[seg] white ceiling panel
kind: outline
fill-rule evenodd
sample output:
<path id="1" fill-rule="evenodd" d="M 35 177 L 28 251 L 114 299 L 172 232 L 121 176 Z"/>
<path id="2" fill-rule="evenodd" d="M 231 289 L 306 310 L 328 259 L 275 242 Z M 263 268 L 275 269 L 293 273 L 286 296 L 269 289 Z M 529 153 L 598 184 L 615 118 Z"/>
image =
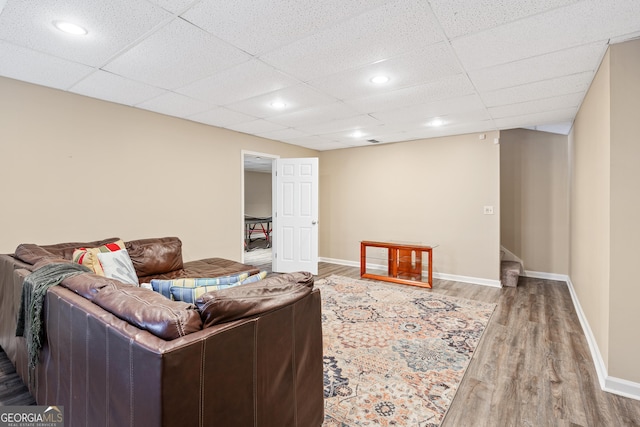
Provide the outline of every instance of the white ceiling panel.
<path id="1" fill-rule="evenodd" d="M 346 104 L 351 106 L 362 113 L 372 113 L 389 110 L 458 97 L 465 95 L 473 94 L 475 90 L 468 77 L 464 74 L 459 74 L 425 84 L 383 93 L 373 93 L 372 95 L 360 98 L 344 100 Z"/>
<path id="2" fill-rule="evenodd" d="M 92 66 L 100 66 L 115 54 L 171 16 L 168 12 L 143 0 L 115 0 L 107 2 L 99 0 L 40 0 L 36 1 L 9 1 L 0 15 L 0 39 L 9 41 L 18 45 L 73 61 Z M 68 21 L 84 27 L 88 32 L 85 36 L 73 36 L 62 32 L 55 28 L 52 23 L 57 20 Z"/>
<path id="3" fill-rule="evenodd" d="M 444 116 L 452 114 L 457 114 L 478 111 L 486 111 L 484 106 L 478 95 L 474 94 L 461 97 L 443 100 L 436 102 L 422 104 L 393 110 L 377 112 L 371 115 L 375 118 L 384 122 L 388 121 L 401 123 L 403 121 L 407 122 L 422 121 L 426 122 L 431 118 Z"/>
<path id="4" fill-rule="evenodd" d="M 626 32 L 637 30 L 640 26 L 640 1 L 632 0 L 605 1 L 601 0 L 584 0 L 574 4 L 540 14 L 452 41 L 453 46 L 466 69 L 473 70 L 520 60 L 529 57 L 541 55 L 598 41 L 608 39 L 619 31 Z M 579 18 L 577 19 L 567 19 L 567 14 Z"/>
<path id="5" fill-rule="evenodd" d="M 194 4 L 199 2 L 199 0 L 148 0 L 151 2 L 159 6 L 172 13 L 179 13 L 184 11 L 190 6 Z"/>
<path id="6" fill-rule="evenodd" d="M 235 0 L 37 0 L 0 0 L 0 75 L 198 122 L 323 150 L 365 145 L 367 136 L 389 142 L 519 127 L 568 131 L 609 44 L 640 37 L 640 0 Z M 51 22 L 66 19 L 87 27 L 88 35 L 73 36 L 58 31 Z M 385 74 L 391 79 L 384 85 L 374 85 L 370 78 Z M 446 122 L 440 127 L 427 126 L 436 117 Z M 280 100 L 284 107 L 271 104 Z"/>
<path id="7" fill-rule="evenodd" d="M 321 93 L 303 84 L 294 86 L 227 105 L 228 108 L 246 114 L 261 118 L 277 116 L 283 114 L 289 114 L 301 110 L 324 104 L 335 103 L 336 99 Z M 280 108 L 273 105 L 276 102 L 284 103 L 284 107 Z"/>
<path id="8" fill-rule="evenodd" d="M 469 72 L 469 76 L 477 89 L 483 92 L 512 87 L 573 74 L 589 71 L 595 73 L 608 46 L 604 41 L 595 43 L 518 61 L 489 68 Z"/>
<path id="9" fill-rule="evenodd" d="M 286 127 L 263 119 L 259 119 L 251 121 L 239 123 L 228 126 L 226 126 L 230 129 L 236 130 L 240 132 L 251 134 L 260 134 L 280 130 L 286 129 Z"/>
<path id="10" fill-rule="evenodd" d="M 185 118 L 211 109 L 212 105 L 188 97 L 183 95 L 172 92 L 166 92 L 159 96 L 141 103 L 136 106 L 140 108 L 157 112 L 168 115 Z"/>
<path id="11" fill-rule="evenodd" d="M 517 116 L 528 115 L 574 107 L 579 107 L 583 97 L 583 91 L 577 93 L 569 94 L 531 101 L 489 108 L 489 112 L 494 119 Z"/>
<path id="12" fill-rule="evenodd" d="M 72 92 L 91 97 L 131 106 L 138 104 L 156 97 L 165 92 L 165 90 L 127 79 L 117 75 L 100 70 L 99 69 L 68 89 Z"/>
<path id="13" fill-rule="evenodd" d="M 224 43 L 190 23 L 177 19 L 172 22 L 108 64 L 104 69 L 123 76 L 152 85 L 170 89 L 180 87 L 219 71 L 249 60 L 250 56 Z"/>
<path id="14" fill-rule="evenodd" d="M 573 108 L 570 108 L 521 116 L 509 117 L 497 119 L 494 120 L 495 124 L 501 129 L 509 129 L 521 127 L 535 126 L 541 123 L 548 124 L 561 122 L 572 121 L 578 109 L 577 107 Z"/>
<path id="15" fill-rule="evenodd" d="M 383 6 L 352 18 L 260 57 L 267 62 L 303 80 L 307 81 L 353 68 L 392 58 L 443 40 L 443 36 L 426 2 L 419 0 L 398 0 L 388 2 Z"/>
<path id="16" fill-rule="evenodd" d="M 258 118 L 251 116 L 227 109 L 223 107 L 215 107 L 215 108 L 188 116 L 187 119 L 200 122 L 214 126 L 223 127 L 227 127 L 230 125 L 246 122 L 253 121 Z"/>
<path id="17" fill-rule="evenodd" d="M 574 3 L 581 0 L 509 0 L 508 2 L 491 0 L 429 0 L 431 7 L 438 18 L 447 36 L 452 39 L 463 35 L 476 32 L 497 26 L 548 10 Z"/>
<path id="18" fill-rule="evenodd" d="M 310 81 L 309 84 L 342 99 L 356 98 L 367 96 L 372 93 L 382 93 L 410 86 L 414 86 L 458 74 L 462 72 L 457 59 L 448 43 L 437 43 L 410 53 L 372 64 Z M 387 76 L 389 81 L 382 84 L 372 83 L 371 79 L 377 76 Z"/>
<path id="19" fill-rule="evenodd" d="M 341 102 L 332 102 L 334 103 L 325 104 L 289 113 L 284 113 L 270 118 L 271 121 L 290 127 L 298 127 L 308 125 L 312 125 L 316 123 L 324 123 L 338 121 L 358 115 L 357 111 Z"/>
<path id="20" fill-rule="evenodd" d="M 512 104 L 546 98 L 566 94 L 579 92 L 583 93 L 589 86 L 594 74 L 592 71 L 584 72 L 536 82 L 483 93 L 482 98 L 485 104 L 490 107 Z"/>
<path id="21" fill-rule="evenodd" d="M 534 126 L 526 127 L 527 129 L 540 131 L 567 135 L 569 134 L 572 126 L 572 121 L 565 122 L 555 123 L 544 125 L 538 125 Z"/>
<path id="22" fill-rule="evenodd" d="M 5 42 L 0 39 L 0 75 L 58 89 L 67 89 L 75 83 L 95 70 L 94 68 L 73 62 L 57 57 L 41 53 Z"/>
<path id="23" fill-rule="evenodd" d="M 312 135 L 326 134 L 336 132 L 350 131 L 351 132 L 368 127 L 381 125 L 380 121 L 368 115 L 358 115 L 351 117 L 329 121 L 317 122 L 297 126 L 298 129 L 303 131 Z"/>
<path id="24" fill-rule="evenodd" d="M 299 81 L 284 74 L 256 59 L 253 59 L 230 68 L 178 89 L 176 91 L 192 97 L 214 103 L 218 105 L 225 105 L 235 102 L 299 84 Z"/>
<path id="25" fill-rule="evenodd" d="M 290 43 L 316 32 L 330 25 L 384 4 L 384 0 L 355 0 L 351 1 L 337 0 L 298 0 L 294 1 L 286 0 L 259 1 L 253 0 L 204 0 L 182 15 L 184 19 L 190 21 L 209 32 L 253 55 L 259 55 Z"/>
<path id="26" fill-rule="evenodd" d="M 284 141 L 291 139 L 302 138 L 312 136 L 300 131 L 296 129 L 290 128 L 284 129 L 266 132 L 258 133 L 259 136 L 266 138 L 275 140 Z"/>

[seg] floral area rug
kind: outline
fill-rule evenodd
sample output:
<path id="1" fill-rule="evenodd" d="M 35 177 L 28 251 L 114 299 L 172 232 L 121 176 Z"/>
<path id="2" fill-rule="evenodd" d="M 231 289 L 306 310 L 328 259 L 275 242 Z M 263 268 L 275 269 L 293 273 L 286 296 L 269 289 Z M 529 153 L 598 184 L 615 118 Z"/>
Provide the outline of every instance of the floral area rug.
<path id="1" fill-rule="evenodd" d="M 440 425 L 451 403 L 481 336 L 496 305 L 439 295 L 423 288 L 352 279 L 334 275 L 315 282 L 322 294 L 325 418 L 323 427 L 390 426 L 428 427 Z"/>

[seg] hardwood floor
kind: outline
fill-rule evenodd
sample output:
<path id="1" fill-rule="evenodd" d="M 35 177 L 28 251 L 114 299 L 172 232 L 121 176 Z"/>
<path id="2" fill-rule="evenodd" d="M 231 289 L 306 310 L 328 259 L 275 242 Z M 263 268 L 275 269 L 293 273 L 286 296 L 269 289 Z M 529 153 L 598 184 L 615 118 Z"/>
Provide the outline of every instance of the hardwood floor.
<path id="1" fill-rule="evenodd" d="M 425 291 L 498 304 L 450 408 L 441 427 L 565 426 L 602 427 L 640 426 L 640 401 L 603 392 L 600 388 L 588 345 L 573 306 L 567 285 L 563 282 L 520 277 L 518 287 L 501 289 L 434 279 L 433 289 Z M 359 279 L 359 268 L 320 263 L 319 278 L 335 274 Z"/>
<path id="2" fill-rule="evenodd" d="M 433 289 L 424 291 L 493 303 L 497 306 L 446 417 L 441 427 L 565 426 L 600 427 L 640 426 L 640 401 L 634 400 L 603 392 L 600 388 L 592 359 L 566 284 L 561 282 L 520 277 L 518 287 L 498 289 L 435 279 Z M 30 396 L 11 368 L 4 353 L 0 353 L 0 405 L 28 404 Z M 359 279 L 359 268 L 320 263 L 318 279 L 335 274 Z M 258 266 L 270 271 L 270 264 Z"/>

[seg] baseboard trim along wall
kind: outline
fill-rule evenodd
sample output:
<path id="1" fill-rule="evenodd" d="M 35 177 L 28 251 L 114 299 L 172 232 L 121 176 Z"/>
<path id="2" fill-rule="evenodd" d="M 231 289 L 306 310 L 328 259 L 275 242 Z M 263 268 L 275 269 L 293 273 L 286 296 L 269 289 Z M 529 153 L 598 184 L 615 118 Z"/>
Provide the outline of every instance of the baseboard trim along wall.
<path id="1" fill-rule="evenodd" d="M 640 383 L 637 383 L 615 377 L 609 376 L 600 351 L 590 326 L 580 304 L 572 282 L 568 275 L 530 271 L 525 271 L 525 276 L 527 277 L 561 281 L 566 282 L 578 317 L 587 341 L 594 363 L 600 385 L 602 390 L 608 392 L 636 400 L 640 400 Z"/>
<path id="2" fill-rule="evenodd" d="M 449 274 L 443 273 L 433 272 L 433 279 L 447 280 L 466 283 L 501 288 L 502 286 L 500 280 L 496 280 Z M 352 261 L 321 257 L 318 259 L 322 262 L 354 267 L 360 267 L 360 263 L 356 261 Z M 367 264 L 367 269 L 377 270 L 381 270 L 380 266 L 375 264 Z"/>

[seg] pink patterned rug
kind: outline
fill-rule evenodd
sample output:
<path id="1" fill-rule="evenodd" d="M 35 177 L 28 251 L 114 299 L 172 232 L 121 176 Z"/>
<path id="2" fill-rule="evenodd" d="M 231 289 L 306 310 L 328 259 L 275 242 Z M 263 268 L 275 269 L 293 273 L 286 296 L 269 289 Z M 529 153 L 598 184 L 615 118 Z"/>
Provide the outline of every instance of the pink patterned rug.
<path id="1" fill-rule="evenodd" d="M 407 426 L 424 427 L 439 426 L 445 416 L 481 336 L 494 310 L 495 305 L 434 294 L 429 289 L 352 279 L 334 275 L 316 282 L 322 293 L 323 309 L 325 427 L 388 426 Z"/>

